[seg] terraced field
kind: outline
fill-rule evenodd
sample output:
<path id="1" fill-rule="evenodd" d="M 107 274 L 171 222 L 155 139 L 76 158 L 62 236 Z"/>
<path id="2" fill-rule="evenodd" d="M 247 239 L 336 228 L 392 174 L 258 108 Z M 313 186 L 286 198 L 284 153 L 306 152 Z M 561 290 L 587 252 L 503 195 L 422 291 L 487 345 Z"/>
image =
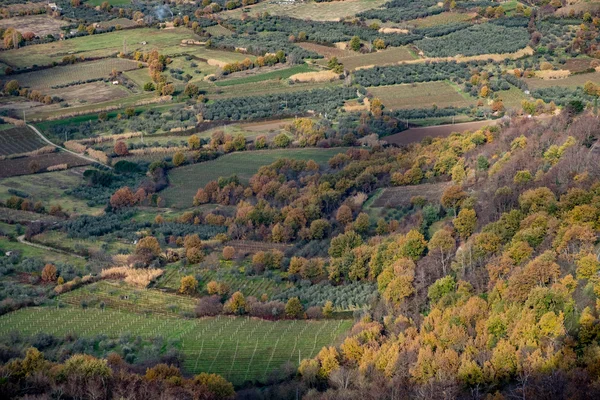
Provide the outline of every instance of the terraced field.
<path id="1" fill-rule="evenodd" d="M 183 370 L 194 374 L 205 372 L 221 374 L 236 385 L 248 380 L 264 382 L 271 372 L 287 362 L 298 365 L 298 359 L 313 357 L 324 346 L 340 342 L 344 333 L 353 325 L 351 320 L 306 321 L 298 320 L 284 320 L 272 322 L 250 318 L 221 316 L 213 318 L 191 319 L 180 319 L 157 315 L 150 316 L 125 311 L 67 306 L 63 308 L 45 307 L 31 307 L 0 316 L 0 336 L 6 336 L 15 331 L 27 336 L 43 333 L 60 336 L 74 334 L 83 338 L 103 334 L 113 338 L 127 333 L 144 338 L 162 337 L 174 341 L 184 355 Z"/>

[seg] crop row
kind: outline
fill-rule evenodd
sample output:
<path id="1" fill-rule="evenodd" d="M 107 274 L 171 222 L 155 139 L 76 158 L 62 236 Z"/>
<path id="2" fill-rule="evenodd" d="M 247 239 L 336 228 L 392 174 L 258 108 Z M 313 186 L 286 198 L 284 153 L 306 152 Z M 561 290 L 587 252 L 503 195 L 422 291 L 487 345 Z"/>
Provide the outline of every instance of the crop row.
<path id="1" fill-rule="evenodd" d="M 5 336 L 17 331 L 24 336 L 44 333 L 60 336 L 71 334 L 82 336 L 106 335 L 112 337 L 128 334 L 145 338 L 162 337 L 177 343 L 184 356 L 184 370 L 189 373 L 208 372 L 221 374 L 235 383 L 241 383 L 247 380 L 263 381 L 268 374 L 287 362 L 297 364 L 299 358 L 313 357 L 324 346 L 337 342 L 342 334 L 350 328 L 351 320 L 304 321 L 296 320 L 267 321 L 245 317 L 220 317 L 188 320 L 168 318 L 155 315 L 150 316 L 112 310 L 84 309 L 70 307 L 60 308 L 36 307 L 21 310 L 0 316 L 0 336 Z"/>

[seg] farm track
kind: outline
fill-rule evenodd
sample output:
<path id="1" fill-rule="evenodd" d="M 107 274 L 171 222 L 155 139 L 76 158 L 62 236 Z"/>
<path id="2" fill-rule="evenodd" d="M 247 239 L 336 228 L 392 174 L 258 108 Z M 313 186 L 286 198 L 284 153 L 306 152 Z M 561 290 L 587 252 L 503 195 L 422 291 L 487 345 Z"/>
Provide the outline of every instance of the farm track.
<path id="1" fill-rule="evenodd" d="M 47 250 L 63 254 L 82 259 L 86 258 L 82 256 L 74 253 L 72 253 L 59 249 L 48 246 L 35 243 L 25 240 L 25 235 L 22 235 L 17 237 L 18 242 L 29 246 L 35 247 L 40 249 Z"/>
<path id="2" fill-rule="evenodd" d="M 105 164 L 104 164 L 97 160 L 83 155 L 67 149 L 63 147 L 59 146 L 52 142 L 48 139 L 35 127 L 29 124 L 27 126 L 31 129 L 44 141 L 50 145 L 51 145 L 61 150 L 83 159 L 84 159 L 91 162 L 95 164 L 101 164 L 107 167 L 108 168 L 112 169 L 113 168 L 109 166 Z"/>

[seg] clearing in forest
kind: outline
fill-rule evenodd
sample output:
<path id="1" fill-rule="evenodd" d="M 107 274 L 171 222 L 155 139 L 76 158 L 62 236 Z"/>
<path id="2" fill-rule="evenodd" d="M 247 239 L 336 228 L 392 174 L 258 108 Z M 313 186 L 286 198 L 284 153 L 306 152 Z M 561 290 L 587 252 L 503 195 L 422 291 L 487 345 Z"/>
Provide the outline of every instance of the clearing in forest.
<path id="1" fill-rule="evenodd" d="M 340 152 L 345 152 L 348 148 L 334 148 L 328 149 L 306 148 L 304 149 L 280 149 L 238 152 L 227 154 L 215 160 L 191 165 L 171 170 L 169 174 L 170 186 L 161 193 L 161 197 L 165 199 L 167 206 L 178 208 L 190 207 L 198 188 L 203 188 L 207 183 L 220 177 L 229 177 L 236 174 L 241 182 L 247 183 L 250 178 L 256 173 L 261 166 L 268 165 L 281 158 L 289 158 L 301 160 L 313 160 L 321 165 L 326 164 L 329 159 Z"/>

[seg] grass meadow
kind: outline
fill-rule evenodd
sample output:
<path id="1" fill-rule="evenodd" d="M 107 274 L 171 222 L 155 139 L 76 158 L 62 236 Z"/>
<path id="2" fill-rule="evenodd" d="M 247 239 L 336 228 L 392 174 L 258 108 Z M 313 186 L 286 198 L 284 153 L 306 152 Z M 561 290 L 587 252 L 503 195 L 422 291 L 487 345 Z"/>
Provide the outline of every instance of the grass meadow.
<path id="1" fill-rule="evenodd" d="M 381 100 L 386 108 L 391 110 L 409 108 L 428 108 L 433 106 L 434 104 L 441 108 L 450 106 L 461 107 L 469 106 L 475 102 L 467 93 L 459 93 L 454 86 L 444 81 L 413 84 L 406 84 L 374 87 L 367 90 Z"/>
<path id="2" fill-rule="evenodd" d="M 194 39 L 194 35 L 188 30 L 184 28 L 177 29 L 161 30 L 150 28 L 140 28 L 138 29 L 124 30 L 101 34 L 81 37 L 60 41 L 8 50 L 0 53 L 0 61 L 15 68 L 23 68 L 35 65 L 47 65 L 61 61 L 63 57 L 71 55 L 78 57 L 107 57 L 115 54 L 123 50 L 125 40 L 128 53 L 137 50 L 148 52 L 156 49 L 162 54 L 168 55 L 181 52 L 182 47 L 180 44 L 183 39 Z M 146 42 L 145 46 L 141 42 Z"/>

